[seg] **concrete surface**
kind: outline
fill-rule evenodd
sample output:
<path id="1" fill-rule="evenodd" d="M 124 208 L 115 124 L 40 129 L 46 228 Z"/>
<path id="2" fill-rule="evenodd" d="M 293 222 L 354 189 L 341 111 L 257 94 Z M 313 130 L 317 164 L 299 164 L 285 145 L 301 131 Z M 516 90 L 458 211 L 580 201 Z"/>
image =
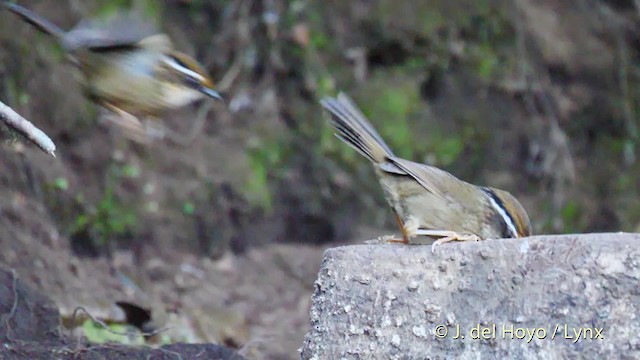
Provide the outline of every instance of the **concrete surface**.
<path id="1" fill-rule="evenodd" d="M 609 233 L 599 234 L 541 236 L 519 239 L 490 240 L 474 243 L 453 243 L 442 245 L 432 255 L 430 246 L 382 245 L 359 245 L 326 250 L 312 300 L 310 326 L 302 351 L 302 359 L 491 359 L 495 358 L 532 359 L 593 358 L 640 358 L 640 287 L 640 238 L 639 234 Z"/>

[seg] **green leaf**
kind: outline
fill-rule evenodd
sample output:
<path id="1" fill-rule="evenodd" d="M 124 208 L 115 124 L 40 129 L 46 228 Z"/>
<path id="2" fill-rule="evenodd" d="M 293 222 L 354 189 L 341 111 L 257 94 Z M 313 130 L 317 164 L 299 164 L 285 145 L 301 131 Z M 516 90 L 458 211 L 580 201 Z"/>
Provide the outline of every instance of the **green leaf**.
<path id="1" fill-rule="evenodd" d="M 126 165 L 122 167 L 122 172 L 124 176 L 131 178 L 138 178 L 140 175 L 141 171 L 139 167 L 132 165 Z"/>
<path id="2" fill-rule="evenodd" d="M 129 326 L 117 324 L 112 324 L 106 328 L 99 324 L 94 322 L 90 318 L 83 323 L 82 327 L 84 334 L 90 342 L 99 343 L 117 343 L 129 345 L 143 345 L 145 342 L 143 336 L 136 329 Z M 131 333 L 131 336 L 115 334 L 114 332 L 119 333 Z"/>
<path id="3" fill-rule="evenodd" d="M 195 207 L 193 203 L 189 202 L 185 202 L 183 205 L 183 213 L 187 215 L 193 215 L 195 211 Z"/>
<path id="4" fill-rule="evenodd" d="M 68 182 L 65 178 L 59 177 L 61 178 L 56 178 L 54 182 L 54 188 L 58 190 L 62 190 L 63 191 L 68 189 Z"/>

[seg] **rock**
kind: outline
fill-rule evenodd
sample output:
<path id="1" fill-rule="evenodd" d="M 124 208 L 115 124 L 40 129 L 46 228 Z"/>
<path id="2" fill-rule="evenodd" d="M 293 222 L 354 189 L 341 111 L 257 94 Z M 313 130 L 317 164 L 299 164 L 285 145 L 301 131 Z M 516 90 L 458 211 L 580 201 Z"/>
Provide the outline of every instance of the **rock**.
<path id="1" fill-rule="evenodd" d="M 178 344 L 166 345 L 159 348 L 144 347 L 144 348 L 122 345 L 104 345 L 88 347 L 77 347 L 75 343 L 64 346 L 49 347 L 38 343 L 26 343 L 22 344 L 11 344 L 5 345 L 4 349 L 0 349 L 0 359 L 25 360 L 41 359 L 88 360 L 145 360 L 152 359 L 156 360 L 197 359 L 226 360 L 244 360 L 244 358 L 233 351 L 222 346 L 211 344 Z"/>
<path id="2" fill-rule="evenodd" d="M 541 236 L 519 239 L 490 240 L 474 243 L 454 243 L 442 245 L 432 255 L 430 246 L 374 245 L 345 246 L 326 250 L 312 300 L 310 326 L 302 351 L 302 359 L 458 359 L 477 358 L 479 353 L 489 358 L 547 359 L 578 358 L 587 352 L 599 358 L 623 354 L 631 358 L 640 358 L 640 287 L 640 235 L 617 233 L 578 235 Z"/>
<path id="3" fill-rule="evenodd" d="M 25 286 L 14 271 L 0 267 L 0 339 L 6 340 L 35 341 L 49 343 L 60 343 L 61 339 L 59 332 L 60 319 L 58 310 L 53 301 Z"/>
<path id="4" fill-rule="evenodd" d="M 245 360 L 235 351 L 216 344 L 176 344 L 166 345 L 159 348 L 126 346 L 117 344 L 89 345 L 75 339 L 67 339 L 61 336 L 59 311 L 52 301 L 22 283 L 15 272 L 0 266 L 0 338 L 3 342 L 0 346 L 0 359 L 30 360 L 37 359 L 111 359 L 115 360 L 122 359 L 132 360 L 141 359 L 192 359 Z"/>

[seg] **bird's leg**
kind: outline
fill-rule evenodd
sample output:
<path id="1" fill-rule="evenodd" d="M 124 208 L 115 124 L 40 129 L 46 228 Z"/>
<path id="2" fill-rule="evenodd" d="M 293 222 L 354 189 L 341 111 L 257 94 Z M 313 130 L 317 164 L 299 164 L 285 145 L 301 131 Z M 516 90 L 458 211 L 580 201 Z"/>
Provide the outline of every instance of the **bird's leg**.
<path id="1" fill-rule="evenodd" d="M 197 137 L 202 134 L 202 131 L 206 122 L 208 113 L 212 108 L 211 102 L 205 102 L 198 110 L 197 114 L 188 134 L 184 135 L 166 126 L 162 126 L 156 127 L 158 133 L 161 133 L 159 138 L 165 138 L 181 146 L 185 147 L 190 146 Z"/>
<path id="2" fill-rule="evenodd" d="M 416 230 L 412 229 L 414 223 L 413 219 L 409 219 L 405 224 L 398 214 L 394 209 L 395 219 L 402 233 L 402 239 L 390 239 L 384 240 L 389 243 L 394 243 L 409 244 L 410 242 L 409 240 L 411 236 L 413 231 L 417 230 L 417 225 L 415 226 Z"/>
<path id="3" fill-rule="evenodd" d="M 126 137 L 131 140 L 143 144 L 148 144 L 151 142 L 149 138 L 150 136 L 148 129 L 137 117 L 129 113 L 110 103 L 106 103 L 102 105 L 107 109 L 113 113 L 104 117 L 108 120 L 113 123 L 121 129 Z"/>
<path id="4" fill-rule="evenodd" d="M 125 137 L 130 140 L 140 144 L 147 145 L 154 141 L 152 134 L 146 124 L 142 124 L 139 126 L 132 123 L 127 122 L 120 124 L 118 124 L 123 131 Z"/>
<path id="5" fill-rule="evenodd" d="M 104 103 L 103 106 L 107 109 L 111 111 L 115 116 L 108 117 L 108 119 L 118 125 L 123 127 L 127 127 L 136 126 L 141 128 L 143 126 L 139 119 L 133 115 L 110 103 Z"/>
<path id="6" fill-rule="evenodd" d="M 440 230 L 433 230 L 419 229 L 416 231 L 416 235 L 421 235 L 433 237 L 439 237 L 440 239 L 436 240 L 432 245 L 432 252 L 435 252 L 435 247 L 444 243 L 455 241 L 478 241 L 481 239 L 477 235 L 468 233 L 460 233 L 452 231 Z"/>
<path id="7" fill-rule="evenodd" d="M 147 137 L 153 140 L 162 140 L 165 136 L 165 129 L 167 128 L 160 124 L 147 117 L 144 124 L 145 130 Z"/>
<path id="8" fill-rule="evenodd" d="M 173 130 L 166 126 L 162 126 L 160 127 L 156 127 L 156 131 L 161 134 L 161 138 L 166 138 L 174 143 L 184 147 L 186 147 L 190 145 L 198 134 L 185 136 L 174 130 Z"/>

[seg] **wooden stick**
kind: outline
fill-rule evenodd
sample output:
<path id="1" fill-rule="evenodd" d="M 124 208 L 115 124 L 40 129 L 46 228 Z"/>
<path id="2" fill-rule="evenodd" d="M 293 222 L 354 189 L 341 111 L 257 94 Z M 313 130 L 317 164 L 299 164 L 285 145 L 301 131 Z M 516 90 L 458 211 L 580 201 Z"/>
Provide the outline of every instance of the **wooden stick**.
<path id="1" fill-rule="evenodd" d="M 12 128 L 27 138 L 45 152 L 55 157 L 55 153 L 56 147 L 52 140 L 41 130 L 0 101 L 0 119 Z"/>

